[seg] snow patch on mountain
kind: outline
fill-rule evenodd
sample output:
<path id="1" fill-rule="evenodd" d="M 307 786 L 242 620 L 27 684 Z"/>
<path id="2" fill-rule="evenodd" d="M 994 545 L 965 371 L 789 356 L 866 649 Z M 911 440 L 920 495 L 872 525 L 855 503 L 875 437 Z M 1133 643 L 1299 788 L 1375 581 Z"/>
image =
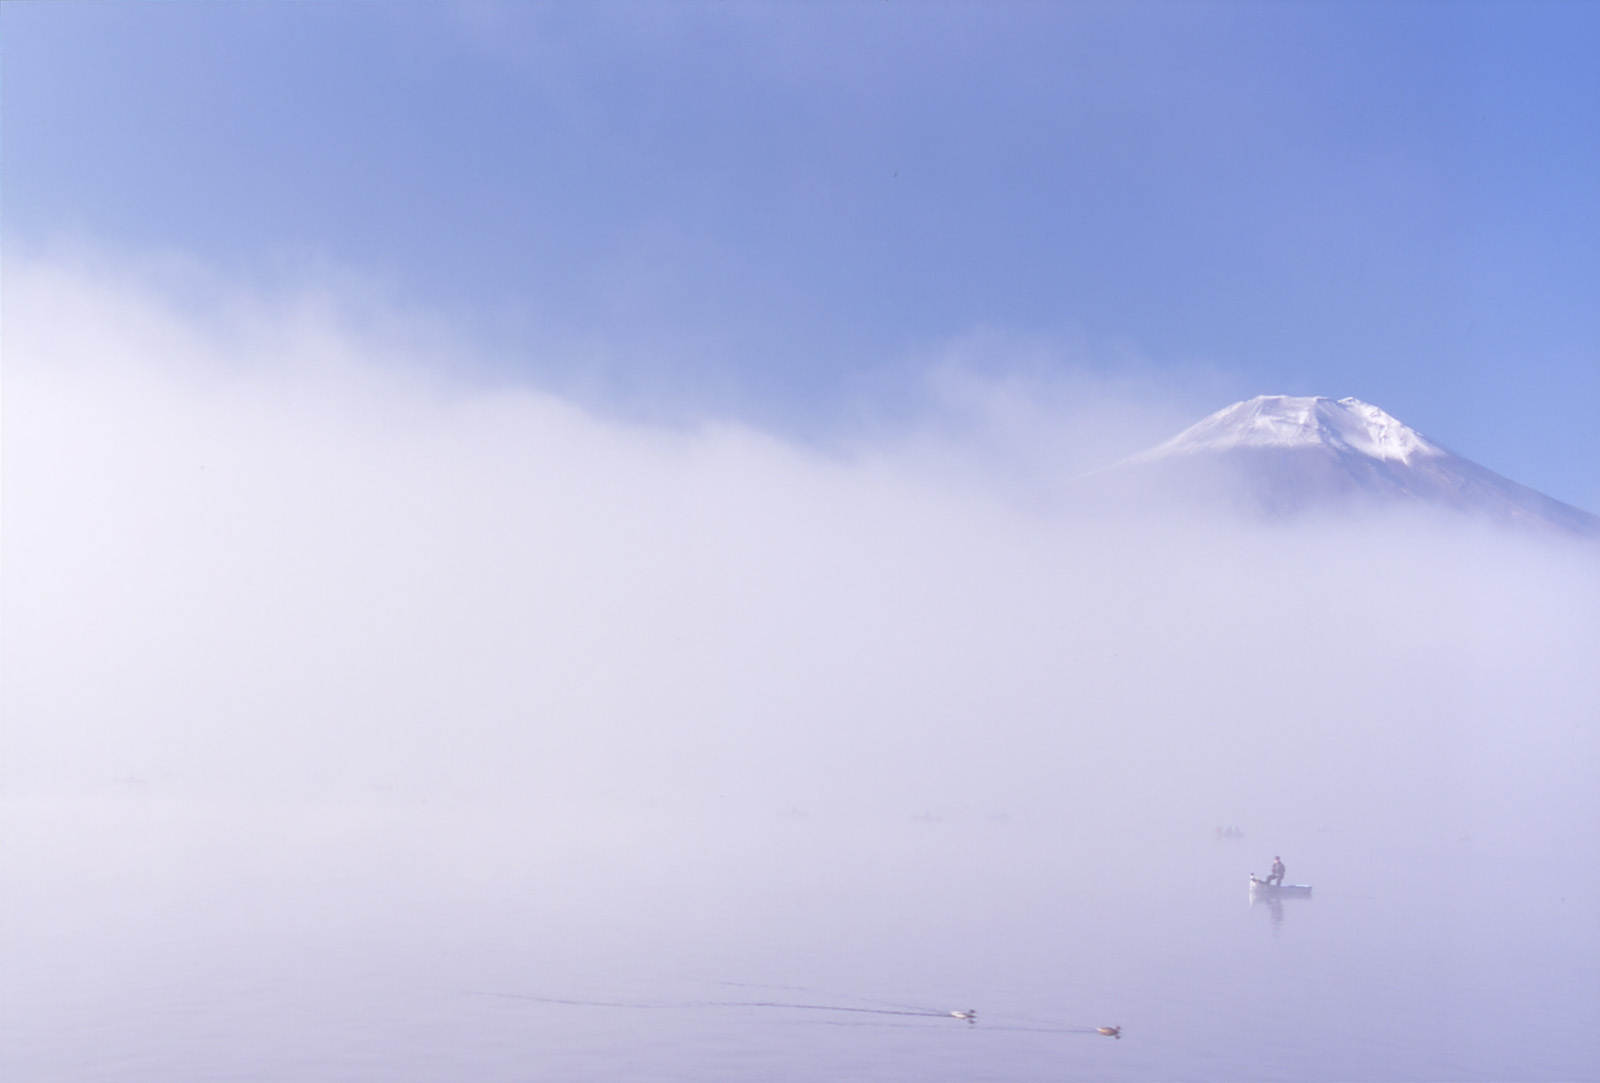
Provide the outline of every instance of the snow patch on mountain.
<path id="1" fill-rule="evenodd" d="M 1381 409 L 1354 398 L 1334 399 L 1263 394 L 1220 411 L 1134 459 L 1139 462 L 1175 454 L 1225 451 L 1237 448 L 1298 448 L 1325 447 L 1337 452 L 1350 452 L 1374 458 L 1409 463 L 1420 457 L 1438 457 L 1450 454 Z"/>

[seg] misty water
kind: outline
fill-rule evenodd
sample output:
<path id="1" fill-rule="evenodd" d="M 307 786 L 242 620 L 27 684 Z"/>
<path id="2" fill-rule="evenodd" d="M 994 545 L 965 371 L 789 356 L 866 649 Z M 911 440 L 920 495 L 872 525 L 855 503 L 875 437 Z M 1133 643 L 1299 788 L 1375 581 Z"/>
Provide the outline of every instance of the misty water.
<path id="1" fill-rule="evenodd" d="M 202 807 L 128 792 L 93 802 L 12 805 L 7 814 L 5 1077 L 30 1080 L 1017 1079 L 1575 1079 L 1595 1076 L 1599 959 L 1592 856 L 1577 861 L 1477 824 L 1420 833 L 1345 820 L 1256 830 L 1222 841 L 1200 822 L 1078 823 L 1016 809 L 874 823 L 792 812 L 704 824 L 643 815 L 564 837 L 533 809 L 390 803 L 362 808 Z M 1244 877 L 1270 860 L 1267 839 L 1316 890 L 1313 898 L 1251 904 Z M 977 1008 L 979 1021 L 745 1006 L 744 1001 L 941 1010 Z M 1071 1029 L 1113 1024 L 1126 1028 L 1117 1041 Z"/>
<path id="2" fill-rule="evenodd" d="M 84 1080 L 1305 1079 L 1584 1079 L 1600 1072 L 1600 948 L 1592 553 L 1488 535 L 1415 551 L 1416 536 L 1389 534 L 1384 581 L 1371 552 L 1266 534 L 1250 561 L 1172 560 L 1159 569 L 1130 556 L 1046 587 L 1013 567 L 982 582 L 929 601 L 937 632 L 811 650 L 817 672 L 749 683 L 722 672 L 718 660 L 622 697 L 632 715 L 566 732 L 499 713 L 397 715 L 386 741 L 325 711 L 313 723 L 233 706 L 247 727 L 205 746 L 206 726 L 140 725 L 121 732 L 60 702 L 53 734 L 11 734 L 20 764 L 121 764 L 128 771 L 101 783 L 28 780 L 9 789 L 4 809 L 4 1070 L 7 1078 Z M 1313 897 L 1252 902 L 1246 882 L 1277 855 Z M 1060 615 L 1093 584 L 1127 606 L 1094 606 L 1094 634 Z M 740 647 L 713 634 L 739 669 L 774 646 Z M 867 657 L 885 683 L 844 687 Z M 603 670 L 575 686 L 606 696 Z M 974 1024 L 936 1014 L 972 1008 Z"/>

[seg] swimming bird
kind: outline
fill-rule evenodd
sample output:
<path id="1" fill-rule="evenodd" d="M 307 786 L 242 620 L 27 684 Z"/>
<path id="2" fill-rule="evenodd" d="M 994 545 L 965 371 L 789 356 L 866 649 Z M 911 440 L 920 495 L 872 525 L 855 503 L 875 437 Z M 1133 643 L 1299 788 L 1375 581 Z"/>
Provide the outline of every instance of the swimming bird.
<path id="1" fill-rule="evenodd" d="M 975 1023 L 977 1014 L 975 1009 L 949 1011 L 948 1015 L 953 1018 L 966 1020 L 970 1023 Z"/>
<path id="2" fill-rule="evenodd" d="M 1120 1040 L 1120 1035 L 1121 1027 L 1120 1026 L 1102 1027 L 1095 1028 L 1098 1034 L 1112 1037 Z"/>

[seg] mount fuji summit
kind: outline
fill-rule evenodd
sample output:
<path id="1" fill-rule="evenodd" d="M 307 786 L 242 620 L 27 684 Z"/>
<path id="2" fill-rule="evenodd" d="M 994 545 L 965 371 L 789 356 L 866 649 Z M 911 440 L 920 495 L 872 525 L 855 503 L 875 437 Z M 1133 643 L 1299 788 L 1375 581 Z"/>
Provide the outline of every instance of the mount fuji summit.
<path id="1" fill-rule="evenodd" d="M 1395 509 L 1445 509 L 1505 524 L 1600 538 L 1600 518 L 1520 485 L 1438 445 L 1379 408 L 1356 399 L 1264 395 L 1224 408 L 1161 444 L 1083 479 L 1080 489 L 1101 503 L 1226 512 L 1282 521 L 1307 515 Z"/>

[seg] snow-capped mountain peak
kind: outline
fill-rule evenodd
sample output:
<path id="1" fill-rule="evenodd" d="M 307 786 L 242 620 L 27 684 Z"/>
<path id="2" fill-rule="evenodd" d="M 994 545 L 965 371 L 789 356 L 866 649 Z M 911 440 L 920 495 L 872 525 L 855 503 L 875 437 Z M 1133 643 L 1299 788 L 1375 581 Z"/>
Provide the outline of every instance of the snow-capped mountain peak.
<path id="1" fill-rule="evenodd" d="M 1139 461 L 1186 453 L 1221 452 L 1239 448 L 1282 449 L 1319 447 L 1408 464 L 1417 458 L 1441 457 L 1449 453 L 1381 409 L 1354 398 L 1335 399 L 1264 394 L 1221 410 L 1162 444 L 1136 457 Z"/>
<path id="2" fill-rule="evenodd" d="M 1222 409 L 1154 448 L 1077 481 L 1078 498 L 1112 508 L 1184 509 L 1280 520 L 1310 515 L 1347 515 L 1383 509 L 1448 510 L 1513 525 L 1600 538 L 1600 518 L 1524 487 L 1438 445 L 1379 408 L 1356 399 L 1263 395 Z"/>

